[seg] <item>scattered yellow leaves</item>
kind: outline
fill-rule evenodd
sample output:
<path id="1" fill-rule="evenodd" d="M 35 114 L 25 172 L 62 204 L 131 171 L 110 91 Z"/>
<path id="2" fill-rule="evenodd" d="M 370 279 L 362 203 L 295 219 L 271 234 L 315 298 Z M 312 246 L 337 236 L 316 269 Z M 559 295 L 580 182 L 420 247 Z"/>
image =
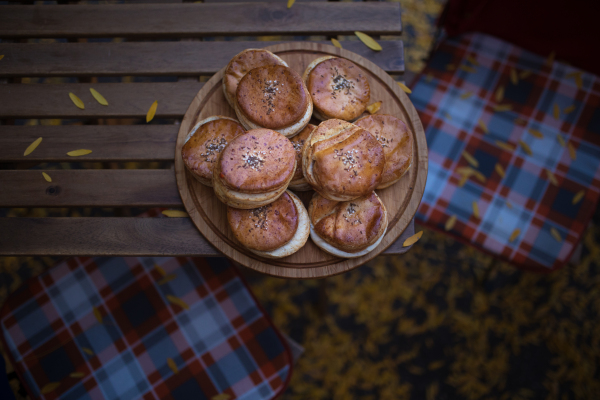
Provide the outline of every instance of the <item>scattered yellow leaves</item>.
<path id="1" fill-rule="evenodd" d="M 508 111 L 512 110 L 512 105 L 510 104 L 501 104 L 493 106 L 493 110 L 497 112 L 501 112 Z"/>
<path id="2" fill-rule="evenodd" d="M 222 393 L 212 397 L 211 400 L 228 400 L 232 397 L 230 395 L 225 393 Z"/>
<path id="3" fill-rule="evenodd" d="M 189 217 L 188 213 L 184 211 L 178 210 L 166 210 L 162 211 L 162 214 L 168 217 Z"/>
<path id="4" fill-rule="evenodd" d="M 446 231 L 450 231 L 454 226 L 456 222 L 457 218 L 457 216 L 455 215 L 453 215 L 446 221 L 445 225 L 445 229 Z"/>
<path id="5" fill-rule="evenodd" d="M 572 204 L 574 205 L 580 202 L 583 198 L 585 194 L 585 192 L 586 191 L 582 190 L 575 194 L 572 200 Z"/>
<path id="6" fill-rule="evenodd" d="M 549 180 L 553 185 L 558 186 L 558 181 L 554 174 L 549 170 L 547 169 L 545 169 L 547 176 Z"/>
<path id="7" fill-rule="evenodd" d="M 532 71 L 530 70 L 522 70 L 519 75 L 520 80 L 521 79 L 525 79 L 531 75 L 532 73 Z"/>
<path id="8" fill-rule="evenodd" d="M 460 167 L 456 169 L 456 172 L 463 176 L 459 184 L 462 187 L 466 181 L 466 180 L 472 176 L 475 176 L 480 182 L 484 183 L 486 182 L 486 178 L 485 177 L 481 172 L 470 167 Z"/>
<path id="9" fill-rule="evenodd" d="M 166 271 L 161 267 L 155 264 L 154 269 L 163 277 L 167 275 Z"/>
<path id="10" fill-rule="evenodd" d="M 93 307 L 93 312 L 95 317 L 100 324 L 102 324 L 103 320 L 102 315 L 100 311 L 97 307 Z"/>
<path id="11" fill-rule="evenodd" d="M 41 394 L 47 394 L 52 392 L 57 389 L 60 385 L 62 383 L 58 382 L 53 382 L 46 384 L 41 390 Z"/>
<path id="12" fill-rule="evenodd" d="M 478 125 L 482 130 L 485 134 L 488 134 L 489 132 L 488 128 L 484 121 L 480 119 L 478 122 Z"/>
<path id="13" fill-rule="evenodd" d="M 341 44 L 337 39 L 333 38 L 332 37 L 331 41 L 334 46 L 341 49 L 343 48 Z"/>
<path id="14" fill-rule="evenodd" d="M 500 85 L 497 89 L 495 93 L 495 98 L 496 102 L 500 103 L 504 98 L 504 93 L 505 89 L 504 85 Z"/>
<path id="15" fill-rule="evenodd" d="M 497 146 L 507 151 L 511 151 L 510 152 L 514 151 L 516 147 L 513 145 L 505 142 L 499 141 L 501 140 L 496 140 L 495 143 Z"/>
<path id="16" fill-rule="evenodd" d="M 466 151 L 463 151 L 462 154 L 466 161 L 471 165 L 476 168 L 480 167 L 479 166 L 479 163 L 471 154 Z"/>
<path id="17" fill-rule="evenodd" d="M 540 139 L 544 138 L 543 134 L 538 130 L 531 128 L 527 131 L 533 136 Z"/>
<path id="18" fill-rule="evenodd" d="M 26 156 L 32 153 L 39 145 L 42 141 L 43 139 L 44 138 L 40 137 L 37 139 L 29 145 L 26 149 L 24 153 L 24 156 Z"/>
<path id="19" fill-rule="evenodd" d="M 401 82 L 397 82 L 400 87 L 404 92 L 408 94 L 412 93 L 412 90 L 405 85 L 405 84 Z"/>
<path id="20" fill-rule="evenodd" d="M 367 110 L 370 114 L 374 114 L 378 112 L 381 107 L 382 102 L 380 101 L 379 101 L 367 106 Z"/>
<path id="21" fill-rule="evenodd" d="M 558 105 L 559 104 L 554 103 L 553 108 L 553 116 L 555 119 L 559 119 L 560 115 L 560 109 Z"/>
<path id="22" fill-rule="evenodd" d="M 86 375 L 82 372 L 74 372 L 69 375 L 69 376 L 73 378 L 81 378 L 85 376 Z"/>
<path id="23" fill-rule="evenodd" d="M 515 229 L 512 233 L 510 237 L 509 238 L 509 242 L 513 242 L 520 234 L 520 229 Z"/>
<path id="24" fill-rule="evenodd" d="M 157 281 L 158 285 L 162 285 L 169 282 L 174 279 L 176 278 L 176 274 L 170 274 L 166 276 L 158 282 Z"/>
<path id="25" fill-rule="evenodd" d="M 69 96 L 72 101 L 77 107 L 81 109 L 85 109 L 85 106 L 82 100 L 73 93 L 71 92 L 69 92 Z"/>
<path id="26" fill-rule="evenodd" d="M 364 33 L 359 31 L 355 31 L 355 34 L 366 46 L 375 51 L 381 51 L 382 49 L 381 45 L 368 35 Z"/>
<path id="27" fill-rule="evenodd" d="M 480 215 L 478 205 L 476 201 L 473 201 L 472 204 L 473 214 L 475 218 L 479 219 L 480 217 Z"/>
<path id="28" fill-rule="evenodd" d="M 459 66 L 460 69 L 466 72 L 471 73 L 475 73 L 478 71 L 475 68 L 467 65 L 466 65 L 463 64 Z"/>
<path id="29" fill-rule="evenodd" d="M 172 370 L 174 374 L 177 374 L 179 372 L 178 368 L 176 364 L 172 358 L 167 358 L 167 363 L 168 367 Z"/>
<path id="30" fill-rule="evenodd" d="M 77 150 L 71 151 L 67 153 L 66 154 L 73 157 L 80 156 L 88 155 L 88 154 L 92 153 L 92 150 L 84 149 L 79 149 Z"/>
<path id="31" fill-rule="evenodd" d="M 417 233 L 406 239 L 403 244 L 403 247 L 407 247 L 412 245 L 416 243 L 422 236 L 423 235 L 423 231 L 421 231 Z"/>
<path id="32" fill-rule="evenodd" d="M 186 310 L 189 310 L 189 305 L 179 298 L 175 296 L 171 295 L 166 295 L 167 299 L 172 303 L 181 307 Z"/>
<path id="33" fill-rule="evenodd" d="M 90 88 L 90 91 L 93 97 L 97 100 L 99 104 L 106 106 L 108 106 L 108 102 L 107 101 L 99 92 L 92 88 Z"/>
<path id="34" fill-rule="evenodd" d="M 90 355 L 94 355 L 94 352 L 90 349 L 86 347 L 82 347 L 82 349 L 86 354 Z"/>
<path id="35" fill-rule="evenodd" d="M 460 98 L 464 100 L 465 99 L 467 99 L 472 96 L 473 93 L 469 91 L 466 92 L 460 95 Z"/>
<path id="36" fill-rule="evenodd" d="M 48 173 L 42 172 L 42 174 L 44 178 L 47 182 L 52 182 L 52 178 L 47 174 Z"/>
<path id="37" fill-rule="evenodd" d="M 565 75 L 566 78 L 574 78 L 576 84 L 579 90 L 580 89 L 582 88 L 582 72 L 580 71 L 575 71 Z"/>
<path id="38" fill-rule="evenodd" d="M 567 146 L 569 153 L 570 157 L 572 160 L 576 160 L 577 158 L 576 151 L 572 143 L 568 141 Z"/>
<path id="39" fill-rule="evenodd" d="M 519 143 L 523 150 L 527 155 L 532 155 L 532 152 L 530 147 L 527 143 L 522 140 L 519 140 Z"/>
<path id="40" fill-rule="evenodd" d="M 510 71 L 510 78 L 511 82 L 513 85 L 517 85 L 518 83 L 518 77 L 517 72 L 515 68 L 511 68 Z"/>
<path id="41" fill-rule="evenodd" d="M 545 62 L 545 65 L 548 66 L 552 66 L 552 65 L 554 62 L 556 54 L 555 51 L 551 51 L 551 52 Z"/>
<path id="42" fill-rule="evenodd" d="M 500 163 L 496 163 L 495 167 L 495 171 L 503 178 L 505 177 L 505 172 L 503 168 Z"/>
<path id="43" fill-rule="evenodd" d="M 467 61 L 476 66 L 479 66 L 479 64 L 477 60 L 475 59 L 474 55 L 469 55 L 466 57 Z"/>
<path id="44" fill-rule="evenodd" d="M 147 113 L 146 117 L 146 121 L 147 123 L 151 121 L 154 117 L 157 109 L 158 102 L 156 101 L 154 101 L 150 107 Z"/>
<path id="45" fill-rule="evenodd" d="M 564 109 L 563 112 L 566 116 L 567 115 L 574 111 L 576 107 L 574 104 L 572 104 Z"/>
<path id="46" fill-rule="evenodd" d="M 287 5 L 287 7 L 288 9 L 292 7 L 295 2 L 295 0 L 288 0 Z"/>
<path id="47" fill-rule="evenodd" d="M 562 238 L 559 232 L 556 228 L 552 227 L 550 230 L 550 232 L 554 239 L 558 241 L 558 242 L 562 242 Z"/>

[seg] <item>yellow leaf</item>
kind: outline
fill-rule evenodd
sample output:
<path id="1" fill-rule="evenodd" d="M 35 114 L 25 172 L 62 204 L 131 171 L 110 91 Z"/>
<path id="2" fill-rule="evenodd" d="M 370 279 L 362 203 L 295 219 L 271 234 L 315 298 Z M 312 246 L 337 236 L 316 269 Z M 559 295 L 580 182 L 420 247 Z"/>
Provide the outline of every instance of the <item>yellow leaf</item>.
<path id="1" fill-rule="evenodd" d="M 556 55 L 555 51 L 552 51 L 549 55 L 545 62 L 545 65 L 550 66 L 554 63 L 555 55 Z"/>
<path id="2" fill-rule="evenodd" d="M 89 355 L 93 355 L 94 353 L 91 349 L 84 347 L 82 349 L 85 353 Z"/>
<path id="3" fill-rule="evenodd" d="M 500 163 L 497 163 L 495 166 L 495 170 L 503 179 L 505 176 L 505 172 Z"/>
<path id="4" fill-rule="evenodd" d="M 576 107 L 574 104 L 572 105 L 571 105 L 567 107 L 563 110 L 563 113 L 566 115 L 574 111 Z"/>
<path id="5" fill-rule="evenodd" d="M 99 104 L 106 106 L 108 106 L 108 103 L 106 99 L 98 92 L 95 89 L 91 88 L 90 87 L 90 91 L 93 97 L 97 100 Z"/>
<path id="6" fill-rule="evenodd" d="M 574 78 L 582 75 L 582 72 L 580 71 L 575 71 L 568 73 L 564 76 L 567 78 Z"/>
<path id="7" fill-rule="evenodd" d="M 582 89 L 582 77 L 579 75 L 575 77 L 575 79 L 576 85 L 578 89 Z"/>
<path id="8" fill-rule="evenodd" d="M 519 77 L 520 79 L 524 79 L 528 77 L 532 74 L 532 71 L 530 70 L 524 70 L 520 72 Z"/>
<path id="9" fill-rule="evenodd" d="M 566 145 L 566 143 L 563 137 L 559 134 L 557 134 L 557 139 L 559 143 L 562 146 L 560 147 L 565 147 Z"/>
<path id="10" fill-rule="evenodd" d="M 468 91 L 460 95 L 460 98 L 463 99 L 467 99 L 472 96 L 472 92 Z"/>
<path id="11" fill-rule="evenodd" d="M 558 181 L 554 174 L 549 170 L 547 169 L 545 169 L 547 176 L 549 180 L 553 185 L 558 186 Z"/>
<path id="12" fill-rule="evenodd" d="M 403 247 L 407 247 L 412 245 L 416 243 L 422 236 L 423 235 L 423 231 L 421 231 L 417 233 L 406 239 L 403 244 Z"/>
<path id="13" fill-rule="evenodd" d="M 528 131 L 531 135 L 537 138 L 544 138 L 543 134 L 538 130 L 531 128 Z"/>
<path id="14" fill-rule="evenodd" d="M 553 108 L 553 115 L 555 119 L 559 119 L 560 115 L 560 110 L 558 104 L 554 103 Z"/>
<path id="15" fill-rule="evenodd" d="M 570 158 L 573 160 L 577 160 L 576 151 L 572 143 L 570 142 L 568 142 L 567 147 L 569 152 Z"/>
<path id="16" fill-rule="evenodd" d="M 4 57 L 4 55 L 0 55 L 0 59 L 1 61 Z"/>
<path id="17" fill-rule="evenodd" d="M 474 171 L 474 175 L 476 179 L 480 181 L 481 183 L 485 183 L 486 181 L 486 179 L 484 175 L 479 171 Z"/>
<path id="18" fill-rule="evenodd" d="M 511 152 L 515 150 L 515 147 L 511 144 L 497 140 L 496 139 L 495 143 L 497 146 L 507 151 L 511 151 Z"/>
<path id="19" fill-rule="evenodd" d="M 370 36 L 359 31 L 355 31 L 356 36 L 366 45 L 371 49 L 377 51 L 381 51 L 382 47 L 372 38 Z"/>
<path id="20" fill-rule="evenodd" d="M 464 64 L 459 66 L 460 69 L 465 71 L 469 73 L 476 73 L 477 71 L 476 69 L 470 66 Z"/>
<path id="21" fill-rule="evenodd" d="M 478 62 L 473 55 L 469 55 L 466 57 L 467 61 L 476 66 L 479 66 L 479 64 Z"/>
<path id="22" fill-rule="evenodd" d="M 288 0 L 287 5 L 287 7 L 288 9 L 292 7 L 292 6 L 295 2 L 295 0 Z"/>
<path id="23" fill-rule="evenodd" d="M 72 156 L 72 157 L 88 155 L 88 154 L 92 153 L 92 150 L 84 149 L 79 149 L 77 150 L 71 151 L 67 153 L 68 156 Z"/>
<path id="24" fill-rule="evenodd" d="M 171 370 L 172 370 L 174 374 L 177 374 L 179 372 L 178 368 L 176 364 L 172 358 L 167 358 L 167 364 Z"/>
<path id="25" fill-rule="evenodd" d="M 479 163 L 471 154 L 466 151 L 463 151 L 462 155 L 469 164 L 476 168 L 480 167 L 479 166 Z"/>
<path id="26" fill-rule="evenodd" d="M 469 177 L 468 175 L 463 175 L 459 181 L 458 184 L 459 187 L 463 187 L 467 181 Z"/>
<path id="27" fill-rule="evenodd" d="M 425 79 L 427 82 L 431 82 L 433 79 L 433 75 L 431 74 L 427 74 L 425 78 Z"/>
<path id="28" fill-rule="evenodd" d="M 514 121 L 514 123 L 521 126 L 525 126 L 527 123 L 527 121 L 521 118 L 516 118 Z"/>
<path id="29" fill-rule="evenodd" d="M 85 376 L 86 375 L 82 372 L 74 372 L 70 374 L 70 377 L 75 378 L 81 378 Z"/>
<path id="30" fill-rule="evenodd" d="M 379 111 L 380 108 L 382 103 L 383 102 L 379 101 L 367 106 L 367 110 L 370 114 L 374 114 Z"/>
<path id="31" fill-rule="evenodd" d="M 453 215 L 446 221 L 445 225 L 445 229 L 446 231 L 450 231 L 454 226 L 456 222 L 457 218 L 457 216 L 455 215 Z"/>
<path id="32" fill-rule="evenodd" d="M 512 105 L 508 104 L 502 104 L 500 105 L 495 105 L 493 108 L 494 111 L 499 112 L 508 111 L 512 110 Z"/>
<path id="33" fill-rule="evenodd" d="M 457 67 L 453 64 L 447 64 L 446 66 L 446 70 L 449 71 L 454 71 L 456 68 Z"/>
<path id="34" fill-rule="evenodd" d="M 60 385 L 62 383 L 58 382 L 53 382 L 46 384 L 41 390 L 41 394 L 47 394 L 52 392 L 57 389 Z"/>
<path id="35" fill-rule="evenodd" d="M 512 204 L 508 201 L 506 201 L 506 206 L 510 209 L 512 209 Z"/>
<path id="36" fill-rule="evenodd" d="M 511 82 L 513 85 L 517 85 L 518 83 L 518 79 L 517 72 L 515 68 L 511 68 L 510 71 L 510 76 Z"/>
<path id="37" fill-rule="evenodd" d="M 176 278 L 176 274 L 170 274 L 166 276 L 158 282 L 157 281 L 158 285 L 162 285 L 169 282 L 174 279 Z"/>
<path id="38" fill-rule="evenodd" d="M 181 307 L 187 310 L 189 310 L 189 305 L 179 298 L 175 296 L 171 295 L 166 295 L 167 299 L 172 303 Z"/>
<path id="39" fill-rule="evenodd" d="M 95 307 L 93 307 L 93 311 L 94 315 L 98 322 L 102 324 L 103 320 L 102 315 L 99 309 Z"/>
<path id="40" fill-rule="evenodd" d="M 519 140 L 519 143 L 524 151 L 527 155 L 532 155 L 532 153 L 531 149 L 527 143 L 522 140 Z"/>
<path id="41" fill-rule="evenodd" d="M 504 96 L 504 89 L 505 91 L 504 85 L 500 85 L 497 89 L 495 93 L 495 98 L 496 102 L 500 103 L 503 100 Z"/>
<path id="42" fill-rule="evenodd" d="M 163 213 L 162 214 L 168 217 L 189 217 L 189 215 L 187 213 L 187 212 L 179 210 L 165 210 L 161 212 Z"/>
<path id="43" fill-rule="evenodd" d="M 24 156 L 26 156 L 32 153 L 39 145 L 42 141 L 43 139 L 44 138 L 40 137 L 37 139 L 29 145 L 26 149 L 24 153 Z"/>
<path id="44" fill-rule="evenodd" d="M 44 178 L 47 182 L 52 182 L 52 178 L 47 174 L 48 173 L 42 172 L 42 174 Z"/>
<path id="45" fill-rule="evenodd" d="M 70 92 L 69 91 L 69 96 L 74 104 L 79 108 L 81 109 L 85 109 L 85 106 L 81 99 L 74 94 Z"/>
<path id="46" fill-rule="evenodd" d="M 334 46 L 341 49 L 343 48 L 341 44 L 337 39 L 333 38 L 332 37 L 331 41 Z"/>
<path id="47" fill-rule="evenodd" d="M 412 93 L 412 90 L 405 85 L 405 84 L 401 82 L 397 82 L 397 83 L 404 92 L 408 94 Z"/>
<path id="48" fill-rule="evenodd" d="M 228 400 L 232 397 L 230 395 L 225 393 L 222 393 L 212 397 L 211 400 Z"/>
<path id="49" fill-rule="evenodd" d="M 155 265 L 154 268 L 158 273 L 159 271 L 159 274 L 163 276 L 163 277 L 167 275 L 166 271 L 161 267 L 157 265 Z"/>
<path id="50" fill-rule="evenodd" d="M 586 191 L 582 190 L 575 194 L 572 200 L 572 204 L 574 205 L 580 202 L 583 198 L 585 194 L 585 192 Z"/>
<path id="51" fill-rule="evenodd" d="M 488 134 L 489 132 L 488 128 L 484 121 L 480 119 L 478 122 L 478 125 L 482 130 L 485 134 Z"/>
<path id="52" fill-rule="evenodd" d="M 558 241 L 558 242 L 562 242 L 562 238 L 559 232 L 556 228 L 552 227 L 550 230 L 550 232 L 554 239 Z"/>
<path id="53" fill-rule="evenodd" d="M 512 233 L 510 237 L 509 238 L 509 242 L 511 242 L 515 240 L 519 235 L 520 233 L 520 229 L 515 229 Z"/>
<path id="54" fill-rule="evenodd" d="M 475 218 L 479 219 L 480 217 L 480 215 L 478 205 L 476 201 L 473 201 L 472 204 L 473 214 Z"/>
<path id="55" fill-rule="evenodd" d="M 154 102 L 153 102 L 147 113 L 146 117 L 146 121 L 147 123 L 151 121 L 154 117 L 157 109 L 158 102 L 156 101 Z"/>

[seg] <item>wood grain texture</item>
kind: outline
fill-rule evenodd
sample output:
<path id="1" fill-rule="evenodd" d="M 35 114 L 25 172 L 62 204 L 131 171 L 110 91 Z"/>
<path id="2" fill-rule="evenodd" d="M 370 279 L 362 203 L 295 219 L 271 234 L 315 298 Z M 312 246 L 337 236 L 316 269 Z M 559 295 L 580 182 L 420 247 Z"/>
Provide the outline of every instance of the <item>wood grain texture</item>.
<path id="1" fill-rule="evenodd" d="M 53 126 L 14 126 L 0 125 L 0 162 L 73 162 L 75 158 L 65 155 L 68 150 L 86 148 L 93 149 L 93 152 L 85 157 L 85 161 L 173 161 L 176 138 L 179 126 L 174 125 L 150 125 L 114 125 L 110 126 L 96 125 L 75 126 L 71 125 Z M 24 149 L 39 137 L 43 138 L 42 144 L 28 156 L 23 156 Z"/>
<path id="2" fill-rule="evenodd" d="M 200 233 L 189 218 L 159 218 L 0 218 L 0 256 L 204 256 L 208 257 L 223 256 Z M 414 231 L 411 223 L 403 235 L 382 254 L 397 255 L 404 253 L 411 248 L 402 248 L 403 239 L 412 235 Z"/>
<path id="3" fill-rule="evenodd" d="M 205 42 L 191 41 L 176 42 L 89 43 L 18 43 L 0 43 L 0 54 L 4 55 L 0 69 L 0 77 L 67 76 L 87 76 L 160 75 L 195 76 L 205 74 L 214 74 L 230 61 L 233 56 L 245 49 L 252 48 L 260 48 L 284 42 L 244 41 L 209 41 Z M 401 40 L 379 42 L 384 50 L 378 52 L 372 51 L 360 41 L 341 41 L 343 47 L 370 60 L 389 73 L 401 74 L 404 70 L 403 45 Z M 326 45 L 331 42 L 318 42 Z"/>
<path id="4" fill-rule="evenodd" d="M 0 171 L 0 207 L 143 207 L 166 206 L 181 206 L 181 200 L 176 185 L 174 171 L 170 170 L 148 170 L 111 169 L 107 170 L 16 170 Z M 41 172 L 45 172 L 52 178 L 52 182 L 45 181 Z M 85 160 L 84 156 L 77 158 L 81 161 Z"/>
<path id="5" fill-rule="evenodd" d="M 177 118 L 183 115 L 189 104 L 203 84 L 198 82 L 186 81 L 169 83 L 143 83 L 45 84 L 10 84 L 0 85 L 0 118 L 94 118 L 111 117 L 115 118 L 136 117 L 145 117 L 148 110 L 154 101 L 158 99 L 158 107 L 155 118 Z M 110 106 L 102 106 L 93 98 L 89 90 L 91 86 L 105 97 Z M 75 106 L 69 97 L 69 92 L 73 93 L 85 103 L 85 109 L 81 110 Z"/>
<path id="6" fill-rule="evenodd" d="M 30 6 L 4 5 L 0 14 L 0 38 L 58 37 L 62 38 L 79 37 L 187 37 L 249 35 L 296 35 L 303 34 L 316 35 L 320 34 L 329 35 L 352 34 L 356 29 L 370 34 L 395 35 L 401 34 L 400 5 L 396 3 L 353 3 L 331 2 L 298 3 L 288 10 L 285 1 L 278 3 L 247 3 L 243 5 L 229 3 L 213 4 L 191 3 L 180 4 L 102 5 L 36 5 Z"/>
<path id="7" fill-rule="evenodd" d="M 413 160 L 411 169 L 400 181 L 386 189 L 377 191 L 387 208 L 390 221 L 387 232 L 379 246 L 372 252 L 362 257 L 351 259 L 340 259 L 326 254 L 309 240 L 303 248 L 293 255 L 277 260 L 263 259 L 241 247 L 227 225 L 225 205 L 216 199 L 212 189 L 202 185 L 192 178 L 185 169 L 180 154 L 188 130 L 198 120 L 214 114 L 234 116 L 233 111 L 226 102 L 221 88 L 222 70 L 213 76 L 196 96 L 187 111 L 180 126 L 175 155 L 175 165 L 177 182 L 184 205 L 192 220 L 208 241 L 230 258 L 248 267 L 267 274 L 289 278 L 305 278 L 329 276 L 347 271 L 370 260 L 391 245 L 409 225 L 418 207 L 424 190 L 427 173 L 427 147 L 424 132 L 416 111 L 408 98 L 392 78 L 370 61 L 349 51 L 322 44 L 302 42 L 278 45 L 268 48 L 286 61 L 292 68 L 301 73 L 312 60 L 324 55 L 334 55 L 346 58 L 361 66 L 368 77 L 371 90 L 371 102 L 383 101 L 380 113 L 394 115 L 404 120 L 414 133 Z M 298 194 L 306 204 L 310 198 L 310 192 Z"/>

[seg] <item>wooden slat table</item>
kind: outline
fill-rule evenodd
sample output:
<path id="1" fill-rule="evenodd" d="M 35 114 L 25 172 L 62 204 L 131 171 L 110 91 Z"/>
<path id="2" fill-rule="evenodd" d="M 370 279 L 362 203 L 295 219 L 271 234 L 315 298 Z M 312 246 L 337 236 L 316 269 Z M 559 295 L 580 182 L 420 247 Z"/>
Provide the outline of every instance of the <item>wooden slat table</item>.
<path id="1" fill-rule="evenodd" d="M 284 1 L 241 1 L 238 5 L 228 1 L 196 3 L 145 0 L 106 5 L 69 4 L 65 5 L 24 5 L 16 3 L 0 6 L 0 81 L 0 163 L 0 208 L 57 207 L 111 207 L 117 216 L 129 208 L 182 207 L 172 167 L 179 121 L 206 79 L 227 64 L 230 58 L 245 48 L 266 47 L 280 42 L 243 40 L 243 36 L 278 35 L 310 35 L 327 44 L 330 38 L 359 31 L 374 35 L 401 35 L 400 8 L 397 3 L 359 2 L 298 1 L 288 10 Z M 188 218 L 140 218 L 116 216 L 76 218 L 0 218 L 0 256 L 31 255 L 189 255 L 218 256 L 218 252 L 204 239 Z M 403 47 L 401 40 L 381 40 L 383 51 L 374 53 L 359 41 L 342 41 L 343 47 L 369 59 L 391 74 L 402 75 L 404 71 Z M 104 169 L 68 169 L 48 171 L 54 181 L 49 183 L 42 179 L 38 164 L 47 162 L 102 163 Z M 23 125 L 20 119 L 50 119 L 67 118 L 70 124 L 57 126 Z M 144 77 L 157 77 L 161 81 L 108 83 L 98 82 L 103 77 Z M 122 162 L 160 161 L 160 169 L 123 169 Z M 22 83 L 25 78 L 69 77 L 72 83 Z M 403 254 L 402 241 L 414 231 L 412 226 L 384 254 Z M 160 102 L 154 122 L 146 125 L 144 118 L 154 100 Z M 98 105 L 89 92 L 91 86 L 109 100 L 109 106 Z M 80 148 L 93 149 L 92 154 L 74 159 L 66 155 L 68 151 Z M 23 157 L 24 149 L 38 137 L 44 138 L 42 144 L 29 156 Z M 85 102 L 85 110 L 77 109 L 68 97 L 71 91 Z M 56 38 L 53 42 L 34 40 L 41 38 Z M 89 38 L 119 39 L 98 42 Z M 227 41 L 218 36 L 239 36 Z"/>

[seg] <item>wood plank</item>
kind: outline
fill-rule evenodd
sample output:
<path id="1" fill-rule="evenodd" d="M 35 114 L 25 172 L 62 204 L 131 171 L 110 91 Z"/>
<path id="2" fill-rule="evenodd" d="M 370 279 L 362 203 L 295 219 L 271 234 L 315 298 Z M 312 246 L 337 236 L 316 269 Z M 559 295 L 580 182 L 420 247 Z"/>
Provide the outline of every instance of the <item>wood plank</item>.
<path id="1" fill-rule="evenodd" d="M 199 232 L 189 218 L 86 218 L 0 218 L 0 256 L 210 256 L 222 256 Z M 403 235 L 382 254 L 387 255 L 396 255 L 404 253 L 410 249 L 402 247 L 403 240 L 414 232 L 412 222 Z"/>
<path id="2" fill-rule="evenodd" d="M 0 207 L 128 207 L 181 206 L 182 203 L 176 185 L 174 170 L 154 169 L 110 169 L 108 170 L 0 170 Z M 41 173 L 45 172 L 52 178 L 52 182 L 46 182 Z M 85 160 L 84 156 L 78 158 L 79 162 Z"/>
<path id="3" fill-rule="evenodd" d="M 168 83 L 147 83 L 41 84 L 10 84 L 0 85 L 0 118 L 95 118 L 110 117 L 114 118 L 145 117 L 148 110 L 154 101 L 158 100 L 158 106 L 155 118 L 177 118 L 183 115 L 194 97 L 203 85 L 203 83 L 189 81 Z M 89 90 L 90 86 L 94 88 L 104 96 L 108 102 L 110 106 L 102 106 L 93 98 Z M 69 92 L 73 92 L 85 103 L 85 109 L 81 110 L 74 105 L 69 97 Z"/>
<path id="4" fill-rule="evenodd" d="M 138 76 L 151 75 L 191 76 L 206 74 L 213 74 L 225 66 L 234 55 L 247 48 L 260 48 L 283 42 L 244 41 L 195 42 L 186 41 L 182 42 L 142 42 L 120 43 L 53 43 L 49 44 L 29 43 L 20 44 L 10 43 L 0 43 L 0 54 L 4 55 L 0 70 L 0 77 L 67 76 L 111 76 L 134 75 Z M 341 41 L 342 45 L 345 49 L 356 53 L 370 60 L 389 73 L 402 73 L 404 69 L 404 54 L 402 41 L 380 41 L 383 50 L 376 53 L 359 41 Z M 328 40 L 318 43 L 331 44 Z"/>
<path id="5" fill-rule="evenodd" d="M 174 161 L 175 143 L 178 130 L 178 125 L 151 125 L 119 125 L 109 126 L 97 125 L 75 126 L 70 125 L 56 126 L 12 126 L 0 125 L 0 162 L 70 162 L 74 161 L 73 157 L 67 156 L 66 151 L 83 148 L 93 149 L 93 152 L 85 157 L 85 161 Z M 24 150 L 39 137 L 43 138 L 42 144 L 32 153 L 27 156 L 23 156 Z"/>
<path id="6" fill-rule="evenodd" d="M 243 5 L 232 3 L 206 4 L 198 3 L 171 4 L 67 5 L 4 5 L 0 14 L 0 38 L 63 37 L 185 37 L 255 35 L 328 35 L 351 34 L 357 30 L 376 35 L 396 35 L 401 33 L 400 8 L 399 3 L 335 2 L 321 2 L 299 3 L 288 9 L 285 2 L 276 3 L 248 3 Z"/>

